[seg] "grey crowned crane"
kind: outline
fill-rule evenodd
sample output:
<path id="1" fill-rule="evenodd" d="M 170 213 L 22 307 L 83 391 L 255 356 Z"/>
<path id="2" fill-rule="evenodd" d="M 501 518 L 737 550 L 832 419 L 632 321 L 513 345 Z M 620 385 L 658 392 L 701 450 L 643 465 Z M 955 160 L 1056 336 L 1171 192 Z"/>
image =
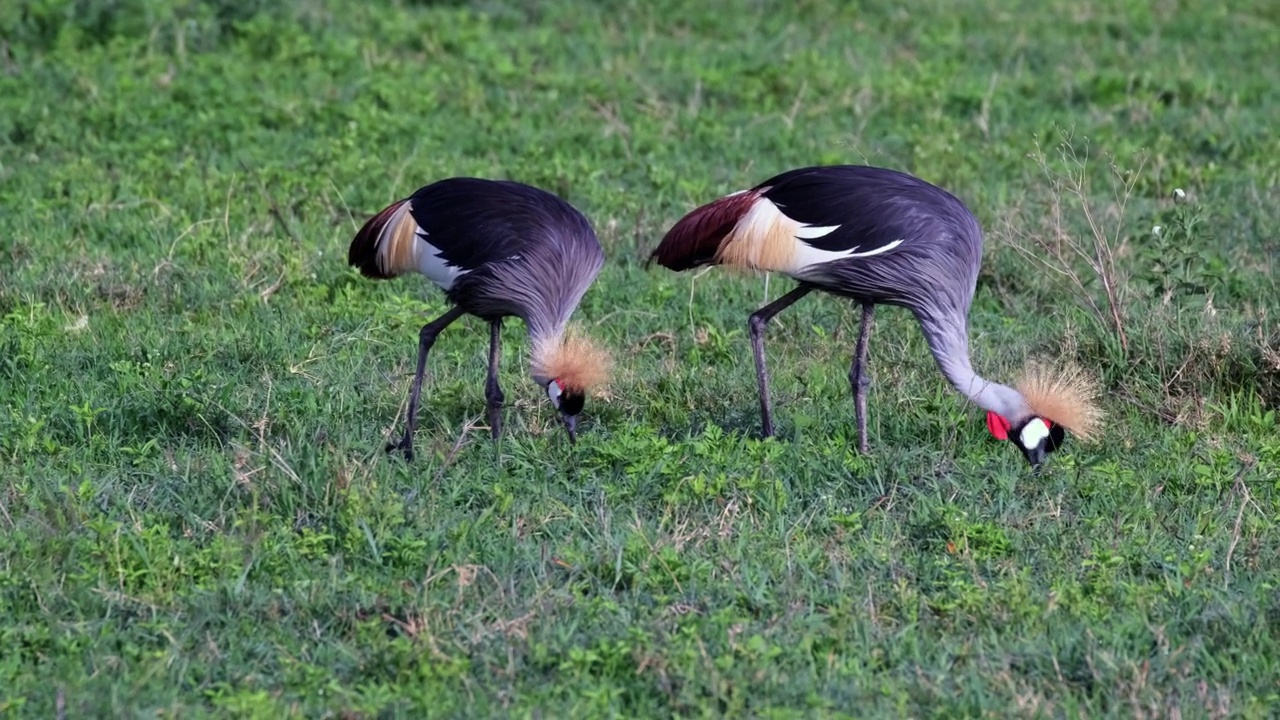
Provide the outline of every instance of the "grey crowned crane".
<path id="1" fill-rule="evenodd" d="M 749 332 L 755 359 L 764 437 L 774 434 L 762 332 L 771 318 L 815 289 L 851 299 L 861 307 L 862 320 L 849 376 L 854 398 L 860 452 L 868 450 L 866 418 L 868 342 L 876 304 L 902 306 L 914 312 L 939 368 L 956 390 L 987 411 L 987 426 L 996 438 L 1014 442 L 1034 468 L 1065 442 L 1064 427 L 1085 440 L 1095 431 L 1102 415 L 1093 402 L 1095 387 L 1079 370 L 1060 371 L 1030 364 L 1017 389 L 981 378 L 971 366 L 967 319 L 981 263 L 982 232 L 973 214 L 953 195 L 916 177 L 893 170 L 863 166 L 828 166 L 797 169 L 781 173 L 750 189 L 731 194 L 692 210 L 670 229 L 649 259 L 677 272 L 708 264 L 786 274 L 800 283 L 794 289 L 749 316 Z"/>
<path id="2" fill-rule="evenodd" d="M 567 329 L 569 319 L 604 263 L 603 252 L 588 220 L 569 203 L 546 191 L 517 182 L 458 177 L 441 180 L 421 188 L 409 197 L 391 204 L 365 223 L 349 246 L 348 261 L 368 278 L 387 279 L 411 272 L 423 274 L 444 291 L 452 308 L 420 329 L 416 370 L 409 399 L 407 427 L 400 443 L 387 445 L 388 452 L 399 450 L 412 460 L 412 443 L 427 356 L 440 332 L 466 313 L 476 316 L 490 324 L 490 352 L 485 394 L 492 438 L 501 434 L 501 408 L 505 398 L 498 381 L 500 331 L 505 316 L 521 317 L 527 327 L 531 344 L 532 375 L 562 417 L 571 442 L 576 440 L 576 418 L 583 409 L 587 390 L 606 381 L 610 362 L 608 354 L 585 336 Z"/>

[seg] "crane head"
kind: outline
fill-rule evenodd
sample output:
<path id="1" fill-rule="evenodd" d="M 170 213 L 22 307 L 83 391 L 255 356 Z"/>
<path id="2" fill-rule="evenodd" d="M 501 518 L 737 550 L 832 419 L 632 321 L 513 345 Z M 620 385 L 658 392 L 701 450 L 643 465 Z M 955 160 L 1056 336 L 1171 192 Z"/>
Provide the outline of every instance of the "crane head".
<path id="1" fill-rule="evenodd" d="M 1065 430 L 1062 425 L 1053 423 L 1047 419 L 1032 415 L 1015 427 L 1009 420 L 998 414 L 989 411 L 987 417 L 988 428 L 992 435 L 1000 440 L 1009 440 L 1016 445 L 1033 468 L 1037 470 L 1041 467 L 1048 455 L 1062 446 L 1065 442 Z"/>
<path id="2" fill-rule="evenodd" d="M 562 335 L 556 334 L 535 339 L 532 360 L 534 378 L 545 389 L 552 405 L 560 412 L 571 443 L 576 442 L 577 417 L 583 410 L 586 394 L 590 388 L 602 385 L 607 381 L 612 362 L 610 354 L 587 337 L 572 329 Z"/>
<path id="3" fill-rule="evenodd" d="M 577 417 L 583 409 L 585 402 L 585 395 L 580 391 L 570 388 L 566 388 L 562 380 L 556 378 L 548 382 L 546 386 L 548 396 L 552 404 L 561 414 L 565 427 L 570 439 L 571 444 L 576 442 L 576 427 Z"/>

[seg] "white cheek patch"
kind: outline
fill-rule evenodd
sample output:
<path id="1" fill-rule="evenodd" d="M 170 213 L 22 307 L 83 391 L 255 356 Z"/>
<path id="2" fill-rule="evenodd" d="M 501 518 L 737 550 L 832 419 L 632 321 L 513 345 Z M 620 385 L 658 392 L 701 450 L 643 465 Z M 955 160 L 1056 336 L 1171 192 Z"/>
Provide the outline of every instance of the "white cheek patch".
<path id="1" fill-rule="evenodd" d="M 558 383 L 554 380 L 547 385 L 547 394 L 554 407 L 559 408 L 560 403 L 559 399 L 562 393 Z"/>
<path id="2" fill-rule="evenodd" d="M 1022 446 L 1029 450 L 1037 448 L 1040 444 L 1050 433 L 1048 426 L 1041 418 L 1034 418 L 1026 424 L 1020 433 L 1019 440 Z"/>

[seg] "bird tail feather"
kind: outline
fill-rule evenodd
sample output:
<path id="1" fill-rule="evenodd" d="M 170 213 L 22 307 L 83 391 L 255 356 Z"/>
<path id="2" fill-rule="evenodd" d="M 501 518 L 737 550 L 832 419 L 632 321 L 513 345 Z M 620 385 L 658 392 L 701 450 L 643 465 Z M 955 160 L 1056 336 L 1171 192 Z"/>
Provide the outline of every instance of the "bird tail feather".
<path id="1" fill-rule="evenodd" d="M 678 221 L 666 234 L 646 263 L 646 267 L 655 260 L 662 266 L 675 271 L 682 271 L 703 265 L 719 263 L 722 243 L 731 236 L 739 223 L 750 211 L 760 196 L 760 192 L 753 190 L 728 195 L 691 211 Z"/>
<path id="2" fill-rule="evenodd" d="M 390 205 L 366 222 L 350 244 L 348 255 L 349 264 L 358 268 L 364 276 L 376 279 L 390 279 L 417 267 L 416 251 L 418 226 L 411 213 L 411 204 L 409 200 L 403 200 Z"/>

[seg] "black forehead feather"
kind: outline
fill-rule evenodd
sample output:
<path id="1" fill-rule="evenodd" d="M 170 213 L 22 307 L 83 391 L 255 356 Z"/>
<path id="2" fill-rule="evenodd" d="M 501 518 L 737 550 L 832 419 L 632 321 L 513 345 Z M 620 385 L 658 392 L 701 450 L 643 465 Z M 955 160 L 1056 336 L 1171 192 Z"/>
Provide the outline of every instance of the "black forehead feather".
<path id="1" fill-rule="evenodd" d="M 560 397 L 560 409 L 564 414 L 573 415 L 579 414 L 583 409 L 585 402 L 585 395 L 581 393 L 571 391 L 563 393 Z"/>

